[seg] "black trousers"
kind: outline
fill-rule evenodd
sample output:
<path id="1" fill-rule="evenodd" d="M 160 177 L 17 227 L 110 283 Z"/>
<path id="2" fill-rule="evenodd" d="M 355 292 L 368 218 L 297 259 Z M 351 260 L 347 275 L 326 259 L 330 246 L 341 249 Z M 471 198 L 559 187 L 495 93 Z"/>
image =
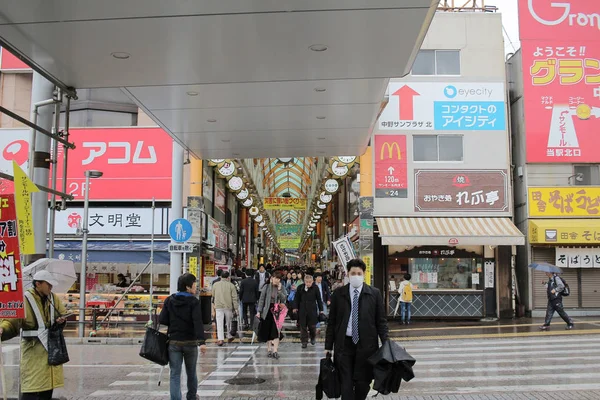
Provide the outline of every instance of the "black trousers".
<path id="1" fill-rule="evenodd" d="M 562 300 L 562 296 L 557 297 L 559 298 L 553 299 L 548 301 L 546 316 L 544 325 L 549 326 L 553 318 L 554 312 L 557 312 L 562 319 L 568 324 L 573 324 L 572 320 L 564 310 Z"/>
<path id="2" fill-rule="evenodd" d="M 255 315 L 256 311 L 256 303 L 242 303 L 243 321 L 244 325 L 249 325 L 249 317 L 251 318 Z"/>
<path id="3" fill-rule="evenodd" d="M 338 369 L 341 383 L 342 395 L 342 400 L 365 400 L 367 397 L 370 390 L 370 382 L 357 380 L 354 379 L 354 371 L 356 360 L 356 355 L 357 345 L 354 344 L 351 337 L 346 337 L 345 341 L 343 354 L 335 354 L 335 363 Z"/>
<path id="4" fill-rule="evenodd" d="M 40 392 L 26 393 L 22 393 L 20 399 L 23 400 L 52 400 L 53 390 L 49 390 L 47 391 Z"/>
<path id="5" fill-rule="evenodd" d="M 304 324 L 300 323 L 301 335 L 300 334 L 301 343 L 306 344 L 304 343 L 308 343 L 309 333 L 311 341 L 316 339 L 316 325 L 309 325 L 306 323 Z"/>

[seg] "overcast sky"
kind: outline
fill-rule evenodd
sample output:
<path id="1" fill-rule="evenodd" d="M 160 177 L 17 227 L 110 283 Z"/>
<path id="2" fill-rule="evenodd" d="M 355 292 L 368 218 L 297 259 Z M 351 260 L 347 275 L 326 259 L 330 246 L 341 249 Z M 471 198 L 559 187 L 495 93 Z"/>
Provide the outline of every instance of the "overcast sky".
<path id="1" fill-rule="evenodd" d="M 505 52 L 507 53 L 514 52 L 515 50 L 520 48 L 518 26 L 518 0 L 489 0 L 485 1 L 485 6 L 492 5 L 497 6 L 502 15 L 503 24 L 505 31 Z"/>

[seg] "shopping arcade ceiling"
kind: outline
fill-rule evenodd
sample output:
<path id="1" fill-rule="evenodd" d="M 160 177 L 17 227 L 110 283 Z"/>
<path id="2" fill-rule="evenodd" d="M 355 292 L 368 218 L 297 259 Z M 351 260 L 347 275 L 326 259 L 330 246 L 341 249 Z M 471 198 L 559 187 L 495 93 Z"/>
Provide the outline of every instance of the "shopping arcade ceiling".
<path id="1" fill-rule="evenodd" d="M 364 151 L 390 77 L 402 76 L 407 73 L 435 11 L 437 0 L 281 0 L 276 2 L 264 0 L 224 0 L 216 2 L 180 0 L 76 0 L 19 0 L 4 4 L 0 13 L 0 37 L 5 47 L 17 53 L 36 69 L 62 86 L 78 88 L 121 88 L 157 123 L 199 158 L 246 158 L 357 155 Z"/>
<path id="2" fill-rule="evenodd" d="M 301 157 L 297 158 L 293 158 L 288 162 L 283 162 L 277 158 L 273 159 L 260 159 L 262 168 L 265 172 L 263 183 L 263 187 L 270 197 L 279 197 L 308 198 L 311 187 L 311 182 L 310 175 L 312 166 L 316 159 L 309 157 Z M 302 224 L 306 211 L 298 211 L 290 210 L 288 211 L 274 211 L 275 224 Z"/>

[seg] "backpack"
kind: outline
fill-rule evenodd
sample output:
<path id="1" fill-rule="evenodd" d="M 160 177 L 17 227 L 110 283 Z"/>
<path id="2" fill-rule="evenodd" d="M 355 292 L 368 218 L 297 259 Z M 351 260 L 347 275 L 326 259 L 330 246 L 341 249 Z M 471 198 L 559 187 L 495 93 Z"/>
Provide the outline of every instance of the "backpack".
<path id="1" fill-rule="evenodd" d="M 408 284 L 404 286 L 401 296 L 401 300 L 404 302 L 412 302 L 413 298 L 412 288 L 412 284 L 410 283 L 408 283 Z"/>
<path id="2" fill-rule="evenodd" d="M 569 286 L 562 276 L 560 279 L 561 279 L 564 285 L 564 289 L 561 293 L 562 296 L 564 297 L 568 297 L 570 294 L 570 290 Z M 554 276 L 554 284 L 555 288 L 557 286 L 556 281 L 556 276 Z"/>

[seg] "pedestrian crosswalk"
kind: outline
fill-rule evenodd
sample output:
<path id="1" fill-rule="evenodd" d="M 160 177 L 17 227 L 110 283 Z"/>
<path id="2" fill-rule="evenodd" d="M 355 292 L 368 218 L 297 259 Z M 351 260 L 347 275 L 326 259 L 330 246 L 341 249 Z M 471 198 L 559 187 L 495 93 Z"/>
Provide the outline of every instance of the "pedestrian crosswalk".
<path id="1" fill-rule="evenodd" d="M 411 341 L 401 342 L 417 361 L 414 369 L 416 377 L 413 381 L 401 384 L 401 394 L 406 396 L 443 395 L 503 394 L 510 398 L 514 393 L 592 391 L 600 391 L 600 335 L 589 336 L 535 337 L 502 339 L 498 338 L 469 340 Z M 259 398 L 279 397 L 314 398 L 314 386 L 317 381 L 319 362 L 325 352 L 321 343 L 302 350 L 299 344 L 283 342 L 279 351 L 281 358 L 276 360 L 267 357 L 265 346 L 239 344 L 221 348 L 210 348 L 207 355 L 199 359 L 199 394 L 201 398 Z M 168 397 L 168 371 L 165 371 L 162 387 L 149 388 L 149 384 L 157 380 L 159 367 L 147 366 L 142 370 L 133 370 L 107 384 L 105 388 L 89 393 L 88 398 L 105 399 L 126 396 Z M 261 384 L 245 386 L 226 383 L 231 378 L 261 378 L 266 380 Z M 182 390 L 185 390 L 186 377 L 182 376 Z"/>

